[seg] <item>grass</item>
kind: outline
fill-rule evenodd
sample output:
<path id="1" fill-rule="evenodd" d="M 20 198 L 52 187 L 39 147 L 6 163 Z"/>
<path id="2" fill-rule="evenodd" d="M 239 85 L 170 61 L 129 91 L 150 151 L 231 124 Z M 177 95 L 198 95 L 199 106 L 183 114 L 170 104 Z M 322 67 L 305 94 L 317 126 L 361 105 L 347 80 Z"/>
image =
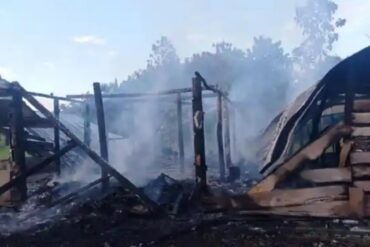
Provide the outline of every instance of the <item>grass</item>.
<path id="1" fill-rule="evenodd" d="M 10 153 L 9 152 L 9 147 L 5 145 L 5 138 L 1 133 L 0 136 L 0 160 L 9 158 Z"/>

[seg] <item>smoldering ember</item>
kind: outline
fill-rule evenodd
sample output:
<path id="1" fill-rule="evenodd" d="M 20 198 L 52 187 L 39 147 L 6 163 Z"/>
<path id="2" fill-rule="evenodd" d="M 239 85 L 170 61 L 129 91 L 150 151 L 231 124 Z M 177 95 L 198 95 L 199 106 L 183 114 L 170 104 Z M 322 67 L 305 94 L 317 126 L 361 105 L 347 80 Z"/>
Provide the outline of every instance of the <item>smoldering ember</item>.
<path id="1" fill-rule="evenodd" d="M 269 37 L 257 36 L 248 50 L 244 51 L 224 41 L 214 44 L 215 51 L 198 53 L 189 58 L 180 59 L 171 41 L 163 35 L 154 45 L 145 69 L 138 70 L 122 82 L 91 82 L 91 91 L 76 93 L 77 84 L 50 84 L 56 92 L 49 94 L 34 89 L 44 86 L 28 84 L 22 73 L 27 74 L 26 61 L 12 60 L 22 53 L 21 45 L 14 43 L 18 50 L 0 58 L 0 246 L 129 246 L 133 247 L 148 246 L 370 246 L 370 46 L 362 45 L 355 33 L 368 18 L 369 5 L 364 3 L 359 7 L 354 3 L 329 0 L 306 0 L 296 4 L 294 22 L 301 31 L 301 44 L 290 52 L 285 52 L 295 39 L 289 37 L 275 42 Z M 108 49 L 110 41 L 91 35 L 73 37 L 74 44 L 87 45 L 87 57 L 74 62 L 65 54 L 60 54 L 63 59 L 77 66 L 72 74 L 76 78 L 85 73 L 85 61 L 91 77 L 106 73 L 103 53 L 113 59 L 118 53 Z M 216 2 L 210 12 L 218 8 L 237 16 L 236 2 L 227 6 Z M 196 47 L 213 35 L 205 34 L 189 35 Z M 341 46 L 338 38 L 349 34 L 358 41 Z M 34 54 L 33 59 L 44 56 L 48 46 L 45 41 Z M 7 65 L 22 64 L 14 74 L 5 69 Z M 58 69 L 52 62 L 42 62 L 49 72 Z M 158 30 L 164 33 L 170 26 L 170 21 L 157 23 L 154 19 L 152 23 L 168 27 Z M 195 29 L 196 11 L 191 7 L 194 20 L 185 22 Z M 103 22 L 89 19 L 92 31 Z M 94 57 L 101 60 L 95 69 L 88 60 Z M 248 3 L 252 6 L 264 6 L 270 10 L 275 7 L 261 3 Z M 0 8 L 0 20 L 10 7 Z M 107 34 L 116 24 L 106 22 Z M 173 19 L 176 35 L 182 31 Z M 231 33 L 231 20 L 223 20 Z M 7 32 L 5 28 L 3 46 L 7 46 Z M 95 0 L 90 2 L 102 13 Z M 45 4 L 50 13 L 59 14 Z M 136 52 L 128 61 L 134 63 Z M 110 34 L 113 40 L 118 31 Z M 111 5 L 111 16 L 116 13 Z M 211 17 L 202 10 L 202 16 Z M 132 45 L 144 38 L 140 36 Z"/>

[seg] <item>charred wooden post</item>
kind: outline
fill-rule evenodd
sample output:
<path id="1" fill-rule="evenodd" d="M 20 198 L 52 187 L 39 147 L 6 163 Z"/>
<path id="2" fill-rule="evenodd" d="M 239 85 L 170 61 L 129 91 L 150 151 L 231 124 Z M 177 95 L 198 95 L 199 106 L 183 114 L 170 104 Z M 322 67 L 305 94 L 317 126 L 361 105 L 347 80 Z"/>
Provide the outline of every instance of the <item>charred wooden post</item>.
<path id="1" fill-rule="evenodd" d="M 183 173 L 184 171 L 184 145 L 183 132 L 182 113 L 182 106 L 181 95 L 179 92 L 177 95 L 177 114 L 178 132 L 178 146 L 179 156 L 180 172 Z"/>
<path id="2" fill-rule="evenodd" d="M 223 181 L 225 180 L 225 166 L 224 153 L 224 149 L 223 144 L 224 146 L 223 137 L 223 121 L 222 102 L 222 95 L 219 93 L 217 97 L 217 111 L 218 115 L 217 128 L 217 136 L 218 148 L 219 160 L 219 164 L 220 180 Z"/>
<path id="3" fill-rule="evenodd" d="M 58 153 L 60 150 L 60 134 L 59 125 L 54 127 L 54 153 Z M 59 99 L 55 98 L 54 99 L 54 116 L 59 122 L 60 114 Z M 60 157 L 59 157 L 55 159 L 55 166 L 57 174 L 60 175 L 61 173 L 61 164 Z"/>
<path id="4" fill-rule="evenodd" d="M 108 161 L 108 149 L 106 133 L 106 131 L 104 109 L 101 90 L 100 83 L 95 82 L 97 83 L 93 83 L 95 100 L 96 112 L 97 120 L 99 136 L 100 150 L 101 157 L 106 161 Z M 110 181 L 103 181 L 102 186 L 103 190 L 107 189 L 109 182 Z M 108 174 L 106 170 L 102 168 L 102 175 L 101 173 L 102 178 L 103 178 L 109 175 Z"/>
<path id="5" fill-rule="evenodd" d="M 232 165 L 231 155 L 230 138 L 230 120 L 228 104 L 226 101 L 223 101 L 224 109 L 225 130 L 225 152 L 226 166 L 229 170 Z"/>
<path id="6" fill-rule="evenodd" d="M 234 153 L 234 160 L 235 158 L 237 147 L 237 143 L 236 126 L 237 117 L 236 114 L 236 110 L 235 108 L 231 108 L 231 138 L 232 142 L 231 149 Z"/>
<path id="7" fill-rule="evenodd" d="M 193 90 L 192 93 L 192 100 L 193 122 L 194 144 L 194 150 L 195 158 L 194 162 L 197 187 L 200 193 L 207 191 L 207 183 L 206 172 L 207 170 L 205 154 L 204 126 L 204 115 L 202 101 L 202 92 L 201 81 L 199 77 L 194 77 L 192 83 Z"/>
<path id="8" fill-rule="evenodd" d="M 86 102 L 84 109 L 84 142 L 89 148 L 91 144 L 91 119 L 90 110 L 90 106 L 88 102 Z"/>
<path id="9" fill-rule="evenodd" d="M 17 185 L 20 195 L 21 200 L 27 200 L 27 183 L 25 174 L 26 172 L 25 147 L 25 137 L 23 120 L 23 106 L 22 95 L 20 91 L 14 88 L 12 91 L 12 100 L 11 119 L 10 123 L 11 133 L 11 140 L 12 156 L 14 161 L 16 165 L 19 170 L 19 182 Z"/>

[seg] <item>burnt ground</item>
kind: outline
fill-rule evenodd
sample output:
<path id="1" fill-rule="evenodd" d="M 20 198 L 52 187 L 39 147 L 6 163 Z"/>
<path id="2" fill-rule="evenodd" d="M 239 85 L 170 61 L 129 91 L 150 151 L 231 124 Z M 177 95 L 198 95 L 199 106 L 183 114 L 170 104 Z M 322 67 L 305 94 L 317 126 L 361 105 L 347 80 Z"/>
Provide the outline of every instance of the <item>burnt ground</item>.
<path id="1" fill-rule="evenodd" d="M 125 246 L 245 246 L 253 247 L 258 246 L 281 246 L 294 247 L 299 246 L 303 247 L 308 246 L 318 247 L 331 246 L 370 246 L 370 230 L 368 221 L 341 220 L 329 219 L 324 220 L 303 218 L 265 217 L 256 217 L 233 214 L 209 213 L 202 212 L 196 205 L 188 205 L 190 209 L 198 208 L 193 212 L 186 211 L 177 216 L 155 216 L 144 209 L 136 199 L 121 189 L 99 200 L 89 200 L 81 205 L 77 206 L 61 218 L 53 223 L 45 223 L 30 229 L 0 236 L 0 246 L 100 246 L 104 247 Z"/>
<path id="2" fill-rule="evenodd" d="M 0 218 L 0 225 L 6 226 L 0 229 L 0 247 L 33 246 L 100 246 L 104 247 L 127 246 L 135 247 L 144 246 L 244 246 L 252 247 L 257 246 L 317 247 L 332 246 L 370 246 L 370 221 L 363 221 L 328 219 L 296 218 L 257 216 L 248 216 L 230 212 L 226 213 L 205 212 L 203 208 L 190 199 L 193 189 L 193 183 L 184 181 L 180 183 L 165 176 L 160 176 L 145 188 L 146 193 L 159 196 L 155 199 L 172 214 L 168 216 L 156 215 L 148 212 L 138 199 L 127 191 L 119 187 L 115 188 L 104 196 L 96 197 L 96 191 L 102 191 L 98 188 L 87 194 L 59 204 L 51 211 L 57 216 L 49 221 L 39 220 L 46 215 L 43 211 L 48 212 L 48 203 L 57 201 L 55 189 L 50 192 L 43 192 L 34 199 L 36 207 L 36 213 L 31 213 L 26 217 L 17 217 L 17 213 L 10 216 Z M 212 190 L 221 193 L 243 193 L 252 181 L 239 182 L 235 184 L 220 184 L 211 179 Z M 6 230 L 11 227 L 5 221 L 16 218 L 11 226 L 18 226 L 17 230 Z M 177 200 L 180 193 L 185 200 Z"/>
<path id="3" fill-rule="evenodd" d="M 321 247 L 326 246 L 369 246 L 370 242 L 369 233 L 355 226 L 351 227 L 358 230 L 345 229 L 342 225 L 327 226 L 328 222 L 319 221 L 315 222 L 293 221 L 244 219 L 234 220 L 221 219 L 207 220 L 195 223 L 190 220 L 148 219 L 126 217 L 121 219 L 103 216 L 95 217 L 90 216 L 74 222 L 65 222 L 59 223 L 48 229 L 44 229 L 33 232 L 24 232 L 1 238 L 1 246 L 100 246 L 104 247 L 113 246 L 238 246 L 286 246 L 290 247 L 303 246 Z"/>

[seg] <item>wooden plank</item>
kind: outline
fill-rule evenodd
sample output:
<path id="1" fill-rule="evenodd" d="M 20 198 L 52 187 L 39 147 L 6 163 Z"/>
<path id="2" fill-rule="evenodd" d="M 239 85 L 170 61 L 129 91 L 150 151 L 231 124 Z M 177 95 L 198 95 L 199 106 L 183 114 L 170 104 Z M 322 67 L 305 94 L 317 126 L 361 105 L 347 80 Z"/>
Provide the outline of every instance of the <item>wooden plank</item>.
<path id="1" fill-rule="evenodd" d="M 298 216 L 321 217 L 328 217 L 333 218 L 344 217 L 348 217 L 352 216 L 352 211 L 348 201 L 347 200 L 341 201 L 323 202 L 312 204 L 300 206 L 284 207 L 275 208 L 268 210 L 258 210 L 244 211 L 240 214 L 257 215 L 269 215 L 292 216 Z"/>
<path id="2" fill-rule="evenodd" d="M 353 131 L 351 136 L 356 137 L 370 137 L 370 127 L 353 127 Z"/>
<path id="3" fill-rule="evenodd" d="M 218 150 L 219 166 L 220 180 L 223 181 L 225 180 L 225 169 L 224 150 L 223 131 L 223 120 L 222 101 L 222 95 L 218 93 L 217 102 L 217 117 L 218 115 L 217 123 L 217 138 Z"/>
<path id="4" fill-rule="evenodd" d="M 300 173 L 300 176 L 304 179 L 314 183 L 330 183 L 343 182 L 348 183 L 352 181 L 351 170 L 348 168 L 326 168 L 322 169 L 305 170 Z"/>
<path id="5" fill-rule="evenodd" d="M 359 125 L 370 124 L 370 113 L 360 112 L 362 113 L 353 113 L 352 116 L 352 120 L 354 125 Z"/>
<path id="6" fill-rule="evenodd" d="M 184 173 L 184 144 L 183 129 L 182 110 L 182 106 L 181 95 L 179 92 L 177 95 L 177 102 L 176 100 L 177 108 L 177 117 L 178 143 L 179 160 L 180 168 L 180 172 Z"/>
<path id="7" fill-rule="evenodd" d="M 253 193 L 265 191 L 270 191 L 274 189 L 277 183 L 283 180 L 289 174 L 293 171 L 302 166 L 306 161 L 311 160 L 315 160 L 320 157 L 327 147 L 341 138 L 350 134 L 352 130 L 351 127 L 347 126 L 342 123 L 338 123 L 326 132 L 320 137 L 308 145 L 295 155 L 285 162 L 280 166 L 273 172 L 252 188 L 248 193 Z"/>
<path id="8" fill-rule="evenodd" d="M 323 111 L 322 115 L 325 116 L 335 114 L 343 113 L 344 111 L 344 105 L 334 105 L 332 106 L 327 108 Z"/>
<path id="9" fill-rule="evenodd" d="M 349 203 L 353 213 L 357 216 L 359 217 L 363 217 L 365 214 L 365 195 L 364 191 L 361 188 L 351 187 L 349 189 Z"/>
<path id="10" fill-rule="evenodd" d="M 357 112 L 370 112 L 370 99 L 359 99 L 354 101 L 353 110 Z"/>
<path id="11" fill-rule="evenodd" d="M 334 185 L 332 186 L 326 186 L 310 188 L 296 189 L 281 189 L 268 192 L 261 192 L 245 195 L 212 197 L 206 198 L 204 202 L 212 206 L 216 209 L 237 209 L 250 210 L 266 208 L 282 207 L 303 205 L 326 201 L 344 200 L 348 198 L 346 186 L 342 185 Z"/>
<path id="12" fill-rule="evenodd" d="M 355 187 L 360 188 L 366 192 L 370 192 L 370 181 L 355 181 L 354 184 Z"/>
<path id="13" fill-rule="evenodd" d="M 275 190 L 268 192 L 262 192 L 248 195 L 253 199 L 255 203 L 262 207 L 277 207 L 292 206 L 310 204 L 322 201 L 327 201 L 342 200 L 347 198 L 345 186 L 335 185 L 337 186 L 327 186 L 310 188 L 296 189 Z"/>
<path id="14" fill-rule="evenodd" d="M 368 165 L 354 165 L 356 166 L 352 166 L 353 176 L 355 178 L 370 178 L 370 166 Z"/>
<path id="15" fill-rule="evenodd" d="M 22 95 L 20 91 L 16 89 L 12 89 L 12 104 L 11 119 L 10 123 L 11 131 L 11 137 L 12 135 L 11 142 L 12 156 L 17 167 L 19 171 L 19 181 L 17 185 L 20 195 L 21 200 L 27 200 L 27 182 L 25 174 L 26 170 L 25 149 L 25 137 L 23 117 L 23 104 Z"/>
<path id="16" fill-rule="evenodd" d="M 352 165 L 361 164 L 370 164 L 370 152 L 352 152 L 350 156 L 350 161 Z"/>
<path id="17" fill-rule="evenodd" d="M 95 100 L 96 115 L 97 119 L 98 128 L 99 136 L 100 152 L 101 156 L 104 160 L 108 162 L 109 161 L 108 152 L 108 146 L 106 132 L 105 118 L 104 109 L 101 90 L 100 83 L 95 83 L 93 84 Z M 109 185 L 109 180 L 104 180 L 102 184 L 102 189 L 106 191 Z M 102 168 L 101 171 L 101 177 L 103 178 L 108 176 L 108 173 L 106 169 Z"/>
<path id="18" fill-rule="evenodd" d="M 207 190 L 207 182 L 206 169 L 207 171 L 205 152 L 204 127 L 204 116 L 202 100 L 202 93 L 201 82 L 199 78 L 195 77 L 192 81 L 193 88 L 192 95 L 193 96 L 192 103 L 193 122 L 194 144 L 194 161 L 196 178 L 196 182 L 198 189 L 202 192 Z"/>
<path id="19" fill-rule="evenodd" d="M 31 95 L 27 93 L 27 92 L 19 83 L 15 82 L 14 85 L 20 89 L 24 98 L 38 110 L 55 126 L 59 125 L 60 130 L 67 136 L 73 140 L 81 149 L 83 151 L 93 160 L 100 166 L 108 171 L 113 177 L 117 179 L 122 186 L 130 191 L 136 195 L 148 206 L 150 210 L 161 212 L 161 210 L 158 205 L 147 196 L 126 178 L 96 153 L 87 146 L 74 134 L 62 123 L 55 119 L 53 115 L 41 104 Z"/>

